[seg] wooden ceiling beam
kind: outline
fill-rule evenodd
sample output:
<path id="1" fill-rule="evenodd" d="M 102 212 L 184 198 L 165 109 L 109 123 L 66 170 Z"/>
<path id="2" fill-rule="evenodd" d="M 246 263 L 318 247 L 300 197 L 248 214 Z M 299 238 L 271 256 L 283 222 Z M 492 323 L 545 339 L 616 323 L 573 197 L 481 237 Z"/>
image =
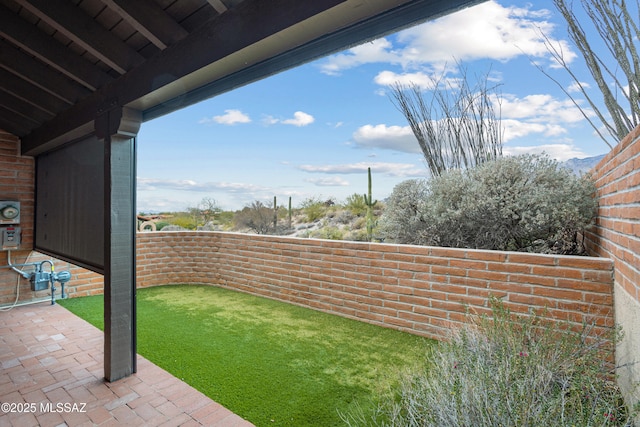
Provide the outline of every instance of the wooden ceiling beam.
<path id="1" fill-rule="evenodd" d="M 34 106 L 20 98 L 19 98 L 12 94 L 3 90 L 0 90 L 0 106 L 2 106 L 29 120 L 32 120 L 38 123 L 51 119 L 54 115 L 46 112 L 38 108 L 34 108 Z"/>
<path id="2" fill-rule="evenodd" d="M 208 0 L 208 3 L 215 9 L 218 14 L 222 14 L 228 10 L 228 7 L 220 0 Z"/>
<path id="3" fill-rule="evenodd" d="M 188 36 L 188 32 L 168 14 L 154 2 L 150 0 L 102 0 L 105 5 L 120 14 L 132 27 L 143 35 L 156 46 L 162 50 Z"/>
<path id="4" fill-rule="evenodd" d="M 144 62 L 144 58 L 109 31 L 94 21 L 93 17 L 87 15 L 82 10 L 65 0 L 14 0 L 19 4 L 55 29 L 99 59 L 120 74 L 124 74 Z"/>
<path id="5" fill-rule="evenodd" d="M 16 135 L 19 135 L 29 131 L 38 125 L 38 123 L 14 112 L 14 111 L 8 109 L 3 106 L 0 106 L 0 127 L 6 131 Z"/>
<path id="6" fill-rule="evenodd" d="M 45 35 L 33 26 L 5 7 L 0 4 L 0 35 L 27 52 L 35 56 L 40 60 L 93 91 L 112 80 L 110 76 L 85 59 L 75 54 L 51 37 Z"/>
<path id="7" fill-rule="evenodd" d="M 1 68 L 0 69 L 0 82 L 2 82 L 2 86 L 5 91 L 41 110 L 48 114 L 53 115 L 62 110 L 68 108 L 70 104 L 44 90 L 41 88 Z"/>
<path id="8" fill-rule="evenodd" d="M 0 40 L 0 64 L 8 71 L 58 97 L 69 104 L 73 104 L 91 93 L 89 90 L 70 80 L 64 76 L 10 44 L 4 40 Z"/>

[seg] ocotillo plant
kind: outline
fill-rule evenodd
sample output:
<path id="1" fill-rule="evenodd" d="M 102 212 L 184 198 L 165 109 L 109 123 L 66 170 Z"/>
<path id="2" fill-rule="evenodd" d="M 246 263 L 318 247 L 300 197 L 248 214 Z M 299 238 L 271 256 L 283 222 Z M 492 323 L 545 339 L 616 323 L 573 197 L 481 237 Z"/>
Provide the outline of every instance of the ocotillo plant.
<path id="1" fill-rule="evenodd" d="M 291 229 L 292 223 L 292 198 L 293 197 L 289 196 L 288 205 L 288 228 Z"/>
<path id="2" fill-rule="evenodd" d="M 373 237 L 373 230 L 376 224 L 376 223 L 373 211 L 374 206 L 377 204 L 377 200 L 373 202 L 372 195 L 372 186 L 371 169 L 369 166 L 368 171 L 368 196 L 366 193 L 364 196 L 365 203 L 367 207 L 366 219 L 367 239 L 368 241 L 372 241 Z"/>

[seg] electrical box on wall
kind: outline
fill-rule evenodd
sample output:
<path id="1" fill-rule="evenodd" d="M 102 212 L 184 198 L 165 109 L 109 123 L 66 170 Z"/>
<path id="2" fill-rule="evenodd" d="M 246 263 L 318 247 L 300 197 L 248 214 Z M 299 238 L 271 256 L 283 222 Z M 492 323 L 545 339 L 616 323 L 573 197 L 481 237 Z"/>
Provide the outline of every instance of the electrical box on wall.
<path id="1" fill-rule="evenodd" d="M 1 250 L 10 250 L 19 249 L 21 241 L 21 229 L 18 225 L 20 224 L 20 202 L 11 200 L 0 200 L 0 246 Z"/>
<path id="2" fill-rule="evenodd" d="M 0 225 L 16 225 L 20 224 L 20 202 L 16 201 L 0 201 Z"/>
<path id="3" fill-rule="evenodd" d="M 8 226 L 0 228 L 1 250 L 12 250 L 19 249 L 21 241 L 21 228 L 14 226 Z"/>

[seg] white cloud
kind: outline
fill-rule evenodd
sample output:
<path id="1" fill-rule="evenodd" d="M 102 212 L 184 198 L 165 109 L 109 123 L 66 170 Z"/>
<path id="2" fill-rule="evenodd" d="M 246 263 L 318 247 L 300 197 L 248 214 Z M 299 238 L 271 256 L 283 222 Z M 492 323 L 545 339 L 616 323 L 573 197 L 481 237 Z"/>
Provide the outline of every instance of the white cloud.
<path id="1" fill-rule="evenodd" d="M 416 85 L 425 90 L 434 88 L 434 80 L 433 76 L 424 72 L 406 73 L 397 73 L 387 70 L 379 73 L 374 79 L 375 83 L 382 86 L 391 86 L 397 83 L 406 86 Z"/>
<path id="2" fill-rule="evenodd" d="M 158 212 L 176 210 L 184 208 L 184 204 L 173 199 L 161 198 L 155 196 L 146 198 L 142 197 L 137 197 L 137 208 L 138 212 Z"/>
<path id="3" fill-rule="evenodd" d="M 322 63 L 321 71 L 327 74 L 337 75 L 343 70 L 369 63 L 382 62 L 401 66 L 406 69 L 428 65 L 442 70 L 445 63 L 451 63 L 454 58 L 459 61 L 467 61 L 481 59 L 489 59 L 507 61 L 525 54 L 533 58 L 550 58 L 543 34 L 547 36 L 549 42 L 562 48 L 567 62 L 571 62 L 575 57 L 566 41 L 556 40 L 551 37 L 555 26 L 548 20 L 550 12 L 544 9 L 534 10 L 530 7 L 503 6 L 494 1 L 489 1 L 400 32 L 396 37 L 397 45 L 393 45 L 390 38 L 383 38 L 332 56 Z"/>
<path id="4" fill-rule="evenodd" d="M 398 53 L 393 52 L 391 42 L 385 38 L 381 38 L 376 40 L 357 46 L 346 51 L 346 53 L 341 53 L 331 56 L 328 61 L 324 62 L 321 67 L 321 71 L 326 74 L 333 75 L 339 75 L 342 70 L 351 68 L 368 63 L 384 62 L 397 63 L 399 59 Z"/>
<path id="5" fill-rule="evenodd" d="M 318 186 L 348 186 L 351 184 L 342 178 L 338 177 L 328 177 L 324 178 L 315 178 L 305 179 L 305 181 L 314 184 Z"/>
<path id="6" fill-rule="evenodd" d="M 568 133 L 568 127 L 584 120 L 583 112 L 569 99 L 559 100 L 548 94 L 533 94 L 521 98 L 508 94 L 504 94 L 500 102 L 500 107 L 505 143 L 531 134 L 541 134 L 548 137 L 556 137 Z M 594 114 L 589 108 L 583 108 L 584 112 L 590 117 Z"/>
<path id="7" fill-rule="evenodd" d="M 421 153 L 417 140 L 409 126 L 388 126 L 384 124 L 373 125 L 367 124 L 359 128 L 352 136 L 352 140 L 355 145 L 360 148 L 373 148 L 386 149 L 410 153 Z"/>
<path id="8" fill-rule="evenodd" d="M 540 31 L 550 35 L 554 26 L 545 19 L 550 15 L 546 10 L 534 10 L 512 6 L 504 7 L 494 1 L 489 1 L 408 30 L 400 33 L 398 41 L 410 47 L 405 56 L 413 62 L 424 62 L 435 63 L 451 61 L 452 56 L 459 60 L 471 60 L 485 58 L 506 61 L 525 53 L 534 57 L 542 57 L 548 54 Z"/>
<path id="9" fill-rule="evenodd" d="M 227 125 L 234 125 L 238 123 L 248 123 L 252 121 L 249 116 L 239 110 L 235 109 L 226 109 L 224 115 L 213 116 L 212 118 L 204 118 L 199 121 L 200 124 L 206 124 L 215 123 Z"/>
<path id="10" fill-rule="evenodd" d="M 311 115 L 301 111 L 296 111 L 293 118 L 289 119 L 282 120 L 282 124 L 288 124 L 300 127 L 306 126 L 314 122 L 315 118 Z"/>
<path id="11" fill-rule="evenodd" d="M 546 94 L 538 94 L 528 95 L 522 98 L 507 94 L 502 97 L 501 102 L 501 109 L 502 117 L 508 119 L 534 118 L 538 121 L 554 123 L 575 123 L 583 120 L 584 116 L 581 112 L 570 99 L 560 100 L 555 99 L 552 95 Z"/>
<path id="12" fill-rule="evenodd" d="M 293 118 L 285 119 L 279 119 L 269 115 L 264 116 L 262 122 L 266 125 L 273 125 L 279 123 L 289 125 L 293 125 L 299 127 L 303 127 L 311 124 L 316 120 L 313 116 L 307 113 L 300 111 L 296 111 L 293 116 Z"/>
<path id="13" fill-rule="evenodd" d="M 264 191 L 266 188 L 254 184 L 221 182 L 199 182 L 192 180 L 172 180 L 137 177 L 137 189 L 140 191 L 151 191 L 174 190 L 200 192 L 222 191 L 228 193 L 257 192 Z"/>
<path id="14" fill-rule="evenodd" d="M 270 115 L 264 115 L 263 120 L 262 118 L 262 123 L 268 126 L 271 125 L 273 125 L 279 123 L 280 120 Z"/>
<path id="15" fill-rule="evenodd" d="M 572 144 L 543 144 L 545 145 L 530 146 L 503 147 L 503 154 L 508 155 L 533 154 L 538 154 L 547 153 L 550 157 L 559 161 L 563 161 L 575 158 L 581 158 L 588 157 L 588 155 Z"/>
<path id="16" fill-rule="evenodd" d="M 337 174 L 357 174 L 366 173 L 369 166 L 373 172 L 384 174 L 388 176 L 400 177 L 415 176 L 425 176 L 425 169 L 409 163 L 359 162 L 360 163 L 320 165 L 300 165 L 297 169 L 312 173 Z"/>
<path id="17" fill-rule="evenodd" d="M 567 133 L 566 129 L 558 125 L 549 124 L 507 119 L 508 120 L 502 120 L 503 142 L 507 142 L 533 134 L 542 134 L 546 136 L 558 136 Z"/>
<path id="18" fill-rule="evenodd" d="M 590 87 L 589 83 L 583 82 L 574 82 L 568 86 L 567 91 L 570 93 L 577 93 L 581 92 L 581 86 L 586 89 Z"/>
<path id="19" fill-rule="evenodd" d="M 570 99 L 560 100 L 548 94 L 533 94 L 521 98 L 510 94 L 504 94 L 499 102 L 494 100 L 496 112 L 500 112 L 504 143 L 535 134 L 539 134 L 548 137 L 557 137 L 567 134 L 570 127 L 584 120 L 583 114 Z M 372 149 L 386 149 L 409 153 L 422 153 L 410 126 L 391 126 L 384 124 L 371 125 L 367 124 L 357 129 L 353 134 L 350 142 L 359 148 Z M 587 115 L 593 115 L 590 110 L 586 109 Z"/>

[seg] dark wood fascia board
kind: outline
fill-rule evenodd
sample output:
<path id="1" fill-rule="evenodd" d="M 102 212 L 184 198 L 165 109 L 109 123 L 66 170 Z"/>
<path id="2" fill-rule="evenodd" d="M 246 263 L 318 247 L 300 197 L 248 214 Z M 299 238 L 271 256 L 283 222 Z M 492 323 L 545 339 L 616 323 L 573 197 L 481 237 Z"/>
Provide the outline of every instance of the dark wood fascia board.
<path id="1" fill-rule="evenodd" d="M 22 138 L 22 153 L 26 155 L 35 155 L 54 147 L 51 142 L 62 136 L 93 121 L 106 104 L 124 106 L 166 85 L 182 78 L 233 53 L 345 1 L 346 0 L 316 0 L 312 2 L 301 2 L 297 0 L 273 0 L 266 2 L 259 0 L 248 0 L 235 9 L 231 9 L 215 18 L 209 25 L 205 25 L 184 39 L 117 79 L 107 84 L 72 107 L 62 112 L 58 116 Z"/>

